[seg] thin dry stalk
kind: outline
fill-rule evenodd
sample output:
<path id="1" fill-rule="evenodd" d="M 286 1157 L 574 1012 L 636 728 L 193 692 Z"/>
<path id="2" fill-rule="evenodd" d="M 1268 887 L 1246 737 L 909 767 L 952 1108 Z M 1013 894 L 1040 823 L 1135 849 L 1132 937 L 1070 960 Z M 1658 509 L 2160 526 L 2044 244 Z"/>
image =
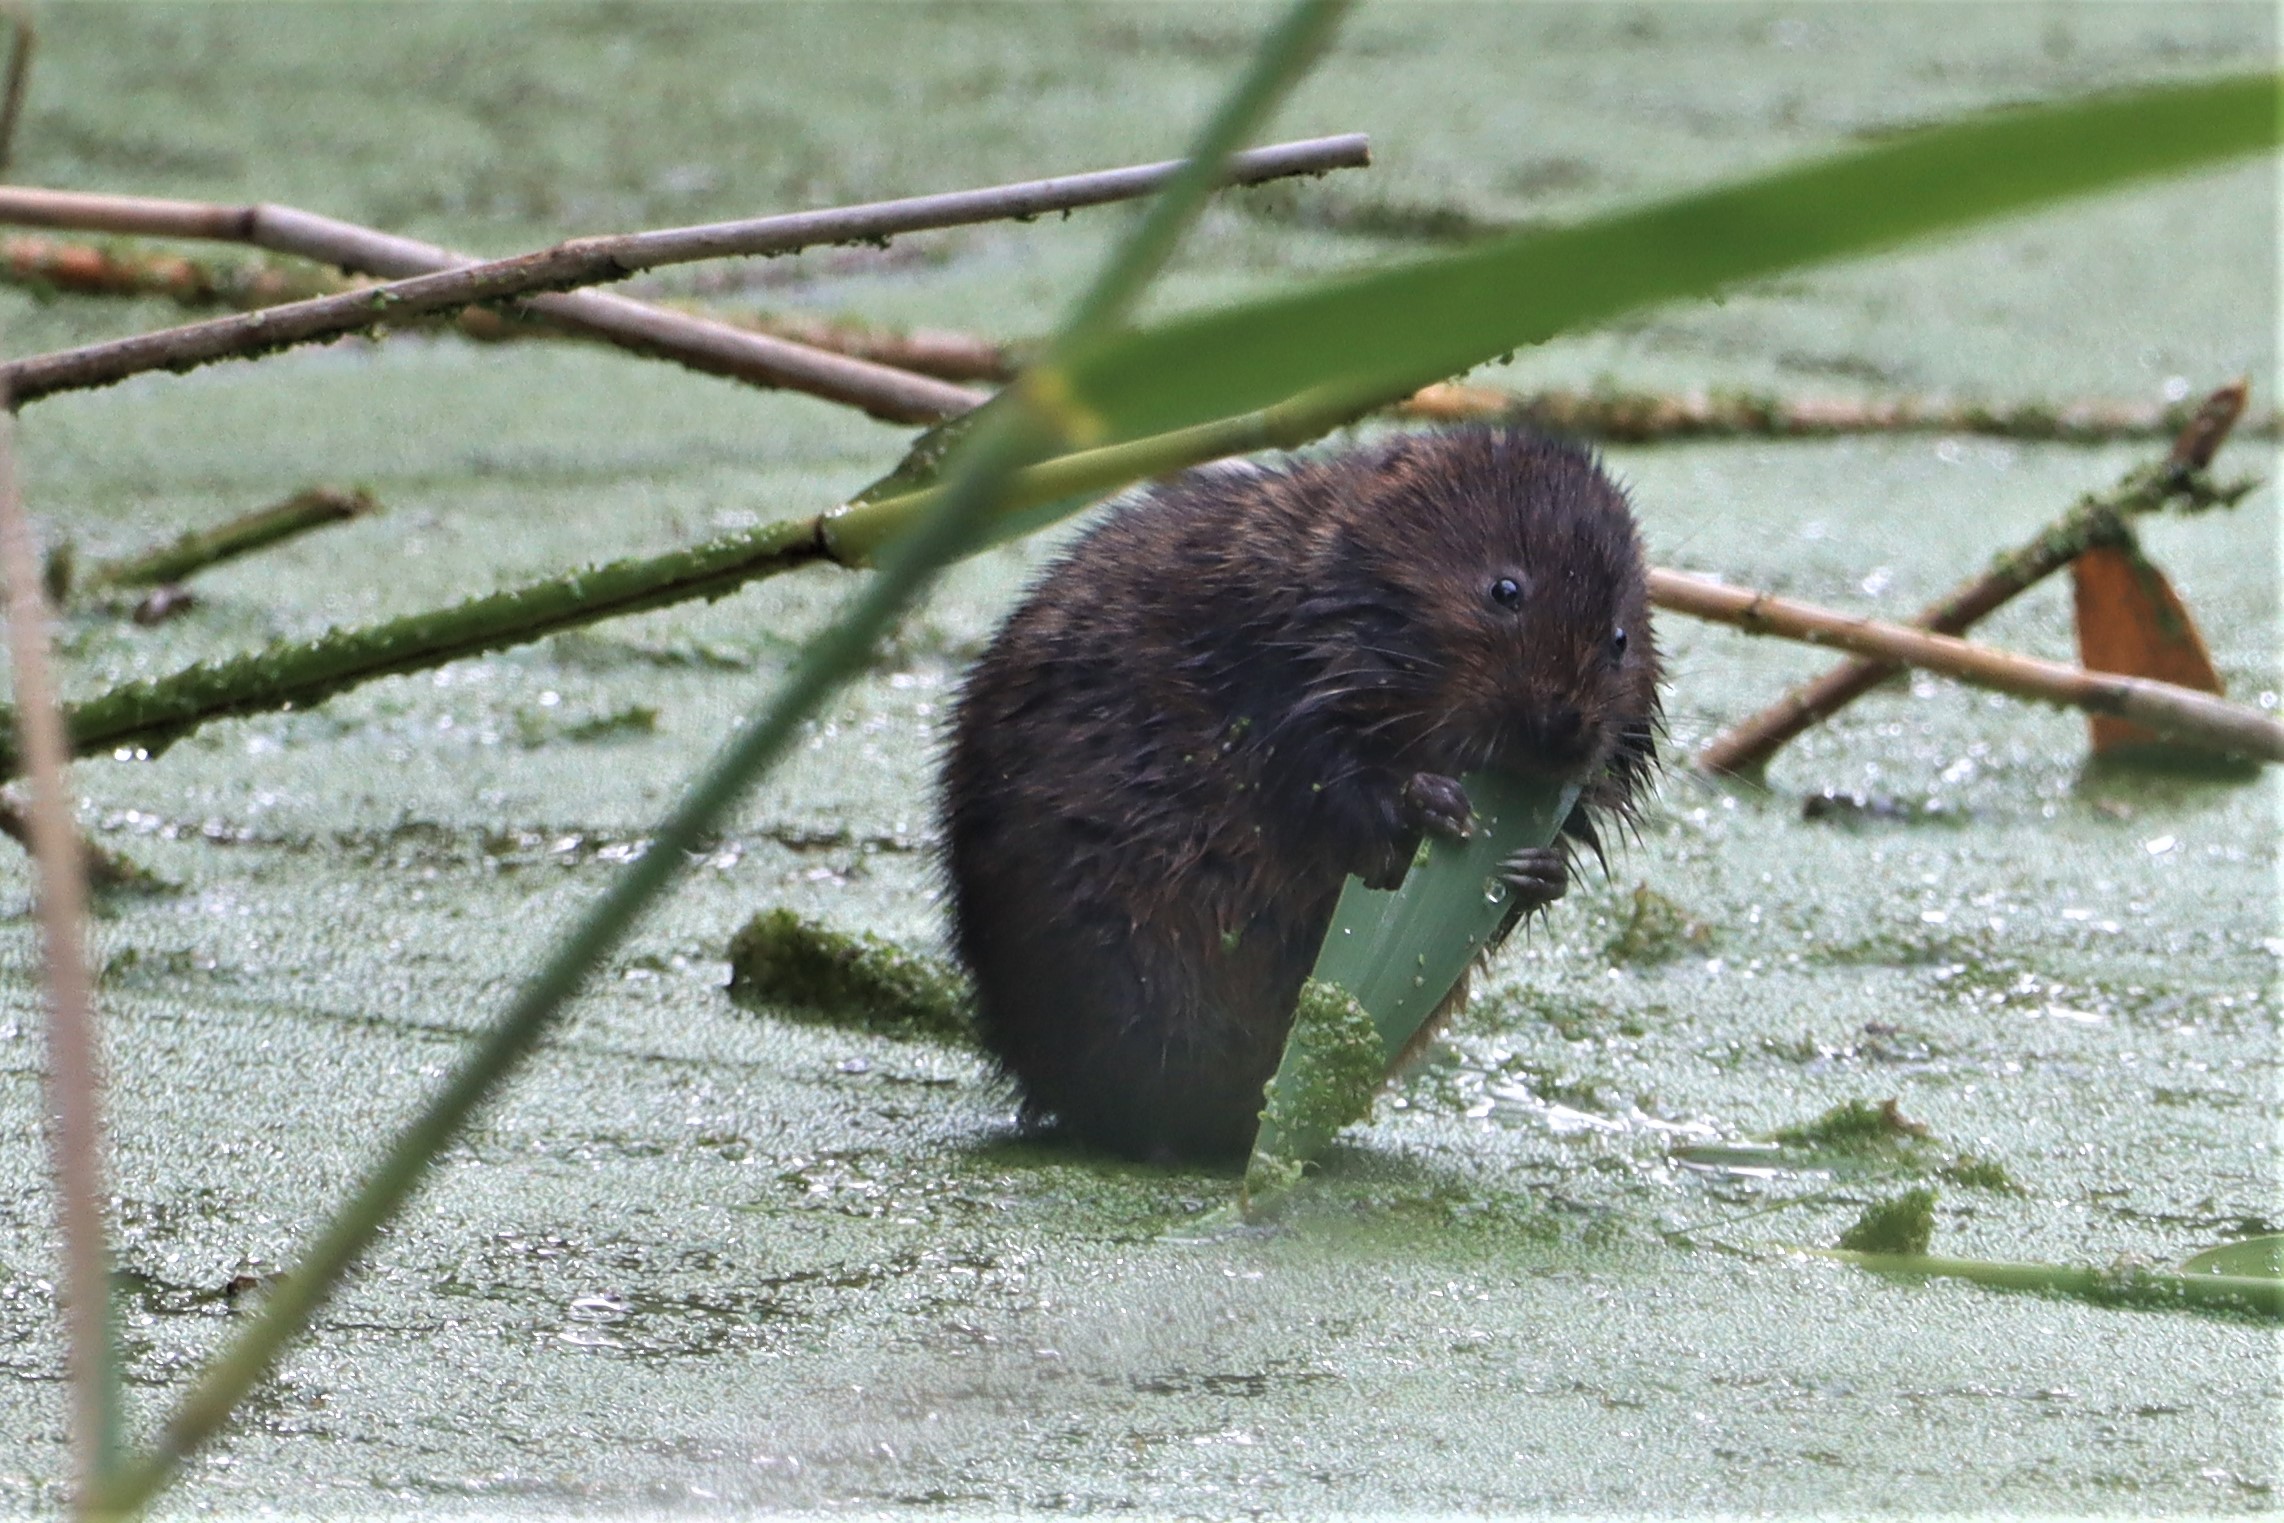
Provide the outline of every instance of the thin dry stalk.
<path id="1" fill-rule="evenodd" d="M 568 290 L 661 265 L 737 255 L 780 254 L 819 244 L 878 241 L 901 233 L 1066 210 L 1149 194 L 1169 180 L 1177 165 L 1160 164 L 859 206 L 569 243 L 512 259 L 481 264 L 453 251 L 285 207 L 237 206 L 0 187 L 0 222 L 65 229 L 238 241 L 392 279 L 394 284 L 19 362 L 25 368 L 8 375 L 20 403 L 59 390 L 105 385 L 150 368 L 183 368 L 413 319 L 446 307 L 552 291 L 521 304 L 535 316 L 643 352 L 755 384 L 803 390 L 895 422 L 935 422 L 970 409 L 983 397 L 965 388 L 601 292 Z M 1236 185 L 1369 164 L 1368 144 L 1360 134 L 1265 147 L 1236 156 L 1221 184 Z"/>
<path id="2" fill-rule="evenodd" d="M 1753 634 L 1770 634 L 1942 674 L 1971 685 L 2132 720 L 2157 731 L 2223 753 L 2269 762 L 2284 761 L 2284 725 L 2253 709 L 2173 684 L 2085 669 L 2001 651 L 1898 624 L 1852 616 L 1759 591 L 1722 585 L 1661 568 L 1649 572 L 1650 598 L 1657 607 L 1735 626 Z"/>
<path id="3" fill-rule="evenodd" d="M 2090 495 L 2024 545 L 1999 557 L 1990 568 L 1915 615 L 1911 626 L 1949 635 L 1960 634 L 2095 545 L 2130 545 L 2134 539 L 2127 518 L 2176 502 L 2194 509 L 2234 501 L 2250 489 L 2250 482 L 2217 488 L 2203 474 L 2246 407 L 2248 384 L 2240 381 L 2214 391 L 2182 427 L 2166 460 L 2131 472 L 2108 492 Z M 1697 753 L 1692 764 L 1706 773 L 1756 777 L 1780 748 L 1902 670 L 1894 663 L 1860 659 L 1846 663 L 1786 693 L 1777 702 L 1718 735 Z"/>
<path id="4" fill-rule="evenodd" d="M 1984 406 L 1921 397 L 1872 402 L 1836 399 L 1791 399 L 1743 393 L 1651 393 L 1610 390 L 1513 393 L 1471 385 L 1441 383 L 1424 388 L 1395 409 L 1399 415 L 1426 421 L 1504 419 L 1616 443 L 1647 443 L 1699 438 L 1766 437 L 1808 438 L 1871 433 L 1947 433 L 2077 443 L 2172 437 L 2194 417 L 2195 405 L 2083 400 L 2063 403 Z M 2284 418 L 2271 410 L 2239 431 L 2274 439 Z"/>
<path id="5" fill-rule="evenodd" d="M 12 417 L 0 407 L 0 576 L 8 601 L 7 632 L 14 677 L 16 719 L 32 788 L 27 823 L 37 870 L 38 910 L 50 1006 L 47 1083 L 48 1115 L 64 1242 L 74 1485 L 82 1510 L 92 1509 L 106 1482 L 116 1432 L 110 1363 L 108 1253 L 104 1220 L 99 1060 L 84 939 L 87 884 L 67 777 L 67 740 L 47 662 L 47 610 L 33 537 L 17 491 Z"/>
<path id="6" fill-rule="evenodd" d="M 1014 343 L 1001 343 L 963 332 L 931 328 L 897 330 L 776 313 L 716 313 L 703 314 L 742 328 L 950 381 L 1004 383 L 1017 373 L 1030 346 Z M 674 302 L 677 310 L 697 310 Z"/>
<path id="7" fill-rule="evenodd" d="M 312 266 L 289 269 L 252 261 L 201 259 L 149 248 L 110 246 L 26 234 L 0 238 L 0 281 L 87 297 L 163 297 L 187 308 L 250 310 L 372 286 L 372 278 L 339 274 Z M 899 330 L 778 313 L 711 310 L 687 300 L 659 300 L 653 304 L 685 315 L 944 380 L 1005 382 L 1018 370 L 1020 348 L 955 331 L 930 328 Z M 457 324 L 467 337 L 486 342 L 570 336 L 560 329 L 477 307 L 460 311 Z"/>
<path id="8" fill-rule="evenodd" d="M 200 260 L 169 251 L 72 241 L 36 234 L 0 236 L 0 280 L 38 290 L 99 297 L 160 297 L 194 310 L 224 307 L 246 310 L 352 289 L 370 283 L 310 265 L 288 270 L 259 260 Z"/>

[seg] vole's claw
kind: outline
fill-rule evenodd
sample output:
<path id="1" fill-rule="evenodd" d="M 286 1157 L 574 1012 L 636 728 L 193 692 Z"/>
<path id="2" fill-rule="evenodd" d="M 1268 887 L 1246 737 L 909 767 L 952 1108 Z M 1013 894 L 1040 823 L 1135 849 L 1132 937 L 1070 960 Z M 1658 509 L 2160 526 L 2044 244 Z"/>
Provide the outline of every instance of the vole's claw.
<path id="1" fill-rule="evenodd" d="M 1535 847 L 1518 850 L 1502 861 L 1499 868 L 1499 878 L 1517 897 L 1517 903 L 1524 913 L 1534 912 L 1563 898 L 1568 886 L 1568 867 L 1566 855 L 1556 847 Z"/>
<path id="2" fill-rule="evenodd" d="M 1465 840 L 1472 834 L 1474 819 L 1470 801 L 1462 784 L 1453 777 L 1421 771 L 1413 775 L 1401 791 L 1407 812 L 1420 828 L 1434 835 L 1453 840 Z"/>

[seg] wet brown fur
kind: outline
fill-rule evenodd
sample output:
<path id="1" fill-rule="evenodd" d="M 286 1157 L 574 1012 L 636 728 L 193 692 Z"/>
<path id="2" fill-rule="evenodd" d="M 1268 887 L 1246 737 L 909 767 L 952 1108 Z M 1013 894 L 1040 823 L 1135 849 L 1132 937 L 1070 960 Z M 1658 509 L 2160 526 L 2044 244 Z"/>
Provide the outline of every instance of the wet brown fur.
<path id="1" fill-rule="evenodd" d="M 1045 574 L 967 679 L 944 772 L 943 817 L 956 947 L 977 982 L 979 1032 L 1039 1117 L 1054 1117 L 1089 1143 L 1138 1158 L 1225 1158 L 1243 1153 L 1335 902 L 1348 875 L 1398 880 L 1422 833 L 1403 791 L 1411 776 L 1503 767 L 1585 784 L 1565 837 L 1600 853 L 1597 822 L 1629 819 L 1650 781 L 1660 710 L 1639 539 L 1623 495 L 1584 449 L 1517 430 L 1478 428 L 1415 436 L 1278 470 L 1228 466 L 1189 473 L 1117 507 Z M 1504 576 L 1523 589 L 1518 607 L 1501 607 L 1486 590 Z"/>

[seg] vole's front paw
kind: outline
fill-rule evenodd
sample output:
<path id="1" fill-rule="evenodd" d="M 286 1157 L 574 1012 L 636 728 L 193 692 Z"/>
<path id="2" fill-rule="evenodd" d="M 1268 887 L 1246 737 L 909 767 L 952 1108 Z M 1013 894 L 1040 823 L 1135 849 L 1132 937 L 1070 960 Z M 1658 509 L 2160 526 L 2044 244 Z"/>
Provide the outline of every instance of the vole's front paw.
<path id="1" fill-rule="evenodd" d="M 1568 886 L 1567 858 L 1559 848 L 1537 847 L 1517 850 L 1500 864 L 1499 877 L 1516 896 L 1517 903 L 1523 913 L 1534 912 L 1564 897 Z"/>
<path id="2" fill-rule="evenodd" d="M 1466 840 L 1472 833 L 1474 819 L 1470 802 L 1462 784 L 1453 777 L 1421 771 L 1413 775 L 1402 790 L 1403 803 L 1410 819 L 1426 832 L 1451 840 Z"/>

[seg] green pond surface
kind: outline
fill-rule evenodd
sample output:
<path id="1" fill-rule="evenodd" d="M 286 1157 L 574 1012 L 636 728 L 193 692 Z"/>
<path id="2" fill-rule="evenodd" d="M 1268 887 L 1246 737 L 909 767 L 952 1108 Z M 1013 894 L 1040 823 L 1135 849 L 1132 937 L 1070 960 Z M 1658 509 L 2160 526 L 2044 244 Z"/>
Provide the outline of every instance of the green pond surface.
<path id="1" fill-rule="evenodd" d="M 1051 545 L 1034 541 L 959 567 L 640 927 L 238 1420 L 194 1461 L 160 1510 L 324 1515 L 677 1510 L 1656 1513 L 2266 1513 L 2280 1505 L 2278 1334 L 2253 1320 L 1886 1279 L 1776 1249 L 1832 1243 L 1868 1203 L 1933 1183 L 1936 1252 L 1997 1259 L 2171 1264 L 2214 1242 L 2279 1229 L 2278 779 L 2090 769 L 2082 719 L 1920 677 L 1882 691 L 1783 753 L 1762 792 L 1667 780 L 1636 841 L 1499 958 L 1467 1014 L 1269 1227 L 1215 1227 L 1231 1178 L 1114 1165 L 1016 1134 L 1012 1094 L 975 1055 L 731 1004 L 725 945 L 766 907 L 937 948 L 931 766 L 957 677 Z M 820 570 L 193 735 L 154 761 L 91 759 L 76 771 L 89 835 L 177 886 L 106 899 L 96 920 L 128 1400 L 145 1427 L 243 1321 L 225 1287 L 281 1267 L 856 580 Z M 10 172 L 24 183 L 298 205 L 501 254 L 563 237 L 973 184 L 1174 154 L 1271 13 L 1223 6 L 58 7 L 39 9 L 40 53 Z M 24 412 L 18 446 L 30 510 L 86 560 L 130 551 L 322 482 L 370 486 L 386 511 L 199 577 L 197 609 L 156 629 L 80 608 L 58 627 L 69 693 L 834 503 L 892 465 L 908 432 L 593 347 L 407 335 L 52 399 Z M 1989 103 L 2269 63 L 2277 28 L 2266 6 L 1448 6 L 1365 6 L 1274 132 L 1371 131 L 1374 168 L 1230 200 L 1207 217 L 1154 299 L 1176 310 L 1428 249 L 1466 229 L 1561 220 Z M 1571 338 L 1477 374 L 1487 382 L 2041 401 L 2183 395 L 2244 373 L 2274 406 L 2276 173 L 2265 162 L 2198 176 Z M 1900 436 L 1613 449 L 1657 561 L 1900 617 L 2154 450 Z M 66 1473 L 55 1235 L 41 1134 L 39 989 L 22 856 L 0 849 L 0 1512 L 55 1513 Z M 782 310 L 1027 336 L 1048 329 L 1123 222 L 1100 211 L 644 281 Z M 2241 700 L 2278 703 L 2278 507 L 2267 487 L 2230 512 L 2146 529 Z M 1814 652 L 1662 617 L 1676 755 L 1827 663 Z M 0 342 L 19 355 L 180 320 L 173 307 L 3 293 Z M 1890 1098 L 1932 1138 L 1873 1160 L 1709 1150 Z M 1989 621 L 1993 643 L 2069 660 L 2068 588 L 2053 585 Z M 1900 799 L 1896 818 L 1803 818 L 1825 788 Z M 1642 885 L 1702 934 L 1628 938 Z M 2240 443 L 2222 468 L 2274 474 L 2268 445 Z"/>

